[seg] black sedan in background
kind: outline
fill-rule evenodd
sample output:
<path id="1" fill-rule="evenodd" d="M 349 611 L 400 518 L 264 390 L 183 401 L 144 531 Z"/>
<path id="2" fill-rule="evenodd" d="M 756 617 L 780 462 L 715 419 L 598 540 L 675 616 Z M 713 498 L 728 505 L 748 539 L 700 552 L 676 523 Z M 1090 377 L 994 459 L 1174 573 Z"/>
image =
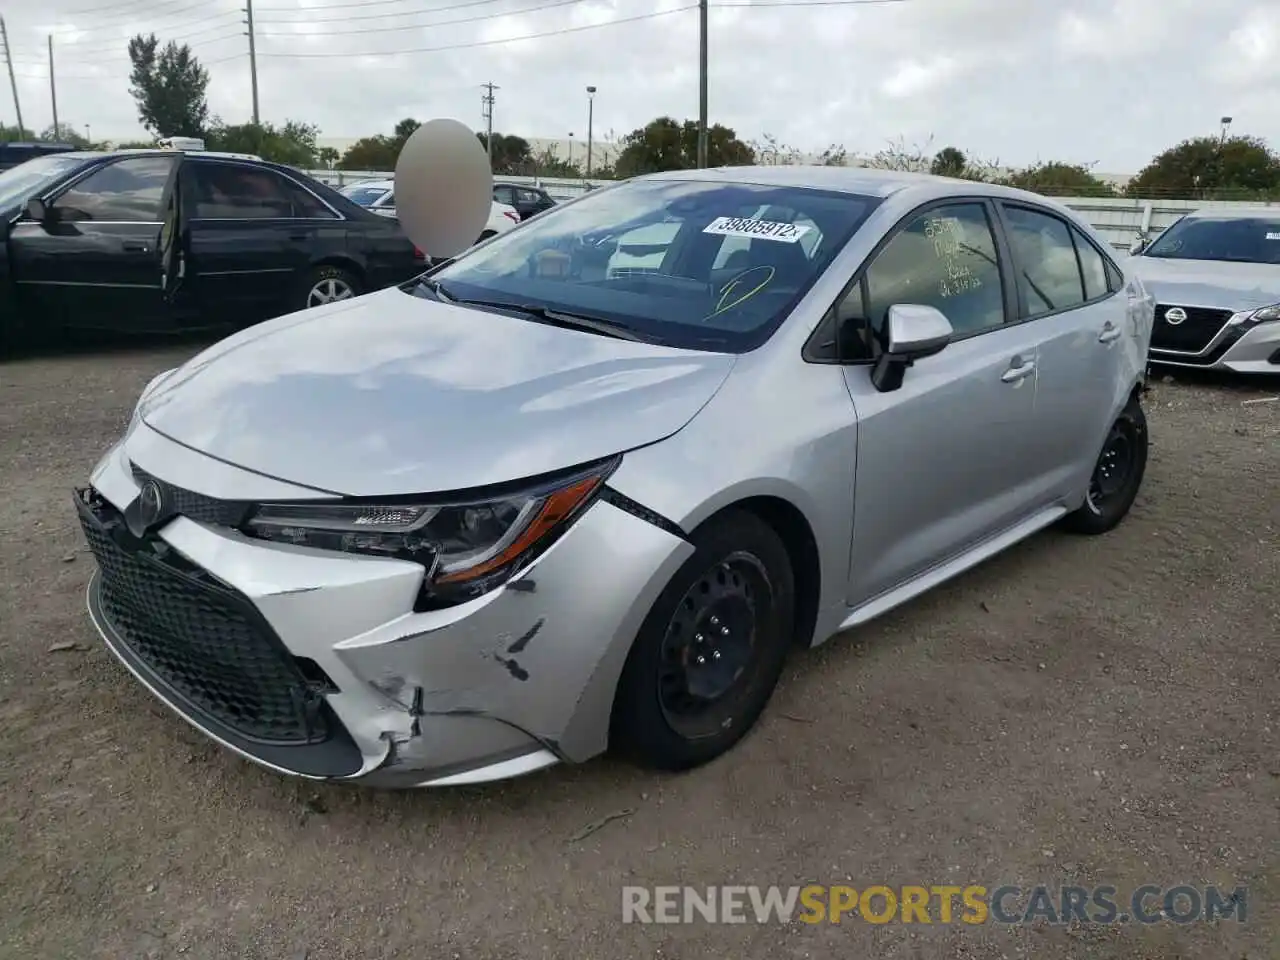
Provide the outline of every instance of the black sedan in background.
<path id="1" fill-rule="evenodd" d="M 523 221 L 554 206 L 556 202 L 544 189 L 521 184 L 495 182 L 493 193 L 495 201 L 515 208 Z"/>
<path id="2" fill-rule="evenodd" d="M 157 150 L 107 153 L 75 152 L 41 157 L 0 173 L 0 337 L 70 328 L 91 328 L 141 332 L 244 325 L 402 282 L 425 269 L 426 263 L 395 222 L 369 213 L 321 183 L 289 167 L 225 154 Z"/>

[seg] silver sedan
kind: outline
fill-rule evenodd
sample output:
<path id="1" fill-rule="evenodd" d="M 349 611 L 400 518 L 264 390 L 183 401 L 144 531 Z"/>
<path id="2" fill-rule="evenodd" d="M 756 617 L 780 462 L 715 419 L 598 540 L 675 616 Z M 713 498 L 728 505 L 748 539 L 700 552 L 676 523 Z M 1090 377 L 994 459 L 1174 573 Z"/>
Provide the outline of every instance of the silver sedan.
<path id="1" fill-rule="evenodd" d="M 723 754 L 756 723 L 790 654 L 871 620 L 1053 523 L 1100 535 L 1123 520 L 1142 483 L 1148 448 L 1141 396 L 1154 304 L 1088 225 L 1058 202 L 1012 189 L 924 176 L 841 168 L 770 167 L 677 172 L 621 182 L 560 206 L 402 287 L 280 318 L 235 334 L 149 384 L 124 435 L 99 463 L 74 503 L 99 567 L 88 589 L 89 612 L 107 646 L 157 698 L 222 745 L 280 773 L 389 785 L 441 785 L 504 778 L 617 749 L 656 769 L 690 768 Z"/>
<path id="2" fill-rule="evenodd" d="M 1273 208 L 1205 208 L 1179 219 L 1149 245 L 1137 244 L 1129 265 L 1157 301 L 1150 360 L 1163 365 L 1219 369 L 1239 373 L 1280 373 L 1280 217 Z"/>

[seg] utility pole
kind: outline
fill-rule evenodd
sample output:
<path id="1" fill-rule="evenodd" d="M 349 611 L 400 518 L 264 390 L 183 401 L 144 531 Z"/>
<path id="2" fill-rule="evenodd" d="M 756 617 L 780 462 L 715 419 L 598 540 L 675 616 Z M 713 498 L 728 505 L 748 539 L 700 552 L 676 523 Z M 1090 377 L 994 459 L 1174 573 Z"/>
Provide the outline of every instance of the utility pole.
<path id="1" fill-rule="evenodd" d="M 486 123 L 486 145 L 490 167 L 492 170 L 493 158 L 493 127 L 494 91 L 501 88 L 490 82 L 481 85 L 486 92 L 482 99 L 482 118 Z"/>
<path id="2" fill-rule="evenodd" d="M 697 168 L 702 169 L 708 167 L 708 12 L 709 4 L 708 0 L 699 0 L 700 38 L 699 75 L 699 120 L 697 150 Z"/>
<path id="3" fill-rule="evenodd" d="M 17 119 L 18 135 L 20 139 L 23 135 L 24 127 L 21 111 L 14 67 L 11 55 L 8 37 L 4 19 L 0 16 L 0 41 L 6 60 Z"/>
<path id="4" fill-rule="evenodd" d="M 54 136 L 55 140 L 60 140 L 61 136 L 58 115 L 53 47 L 53 36 L 48 35 L 48 55 L 50 90 L 52 109 Z"/>
<path id="5" fill-rule="evenodd" d="M 251 75 L 252 105 L 252 118 L 255 126 L 260 124 L 258 81 L 256 62 L 256 43 L 252 0 L 245 0 L 246 6 L 242 9 L 246 16 L 245 23 L 247 27 L 248 45 Z"/>
<path id="6" fill-rule="evenodd" d="M 589 86 L 586 88 L 589 98 L 588 130 L 586 163 L 586 176 L 589 180 L 592 170 L 593 130 L 593 118 L 594 96 L 597 91 L 596 86 Z"/>

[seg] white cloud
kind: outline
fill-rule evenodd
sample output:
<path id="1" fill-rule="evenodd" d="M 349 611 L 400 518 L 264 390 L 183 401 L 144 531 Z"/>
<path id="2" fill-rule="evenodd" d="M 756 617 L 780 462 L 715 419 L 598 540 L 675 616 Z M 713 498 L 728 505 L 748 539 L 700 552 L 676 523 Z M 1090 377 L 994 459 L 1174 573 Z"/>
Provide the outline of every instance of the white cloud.
<path id="1" fill-rule="evenodd" d="M 1107 172 L 1134 171 L 1158 151 L 1188 136 L 1215 132 L 1220 115 L 1234 115 L 1234 129 L 1280 142 L 1280 116 L 1264 86 L 1280 77 L 1280 11 L 1275 0 L 953 0 L 907 0 L 883 5 L 718 7 L 711 10 L 711 118 L 754 140 L 766 131 L 805 150 L 842 142 L 850 151 L 873 152 L 889 140 L 957 145 L 973 155 L 1018 164 L 1044 159 L 1095 162 Z M 697 115 L 697 15 L 686 0 L 588 0 L 553 7 L 553 0 L 377 0 L 257 0 L 260 103 L 265 119 L 313 121 L 334 138 L 386 132 L 402 117 L 452 116 L 480 126 L 480 83 L 498 83 L 495 128 L 532 137 L 560 137 L 586 127 L 586 85 L 596 85 L 595 131 L 626 132 L 663 113 L 686 119 Z M 209 0 L 198 11 L 181 2 L 114 0 L 7 0 L 5 8 L 27 125 L 45 127 L 50 121 L 45 36 L 55 34 L 60 117 L 101 137 L 132 138 L 140 134 L 128 87 L 127 37 L 139 29 L 189 43 L 211 72 L 210 106 L 229 123 L 249 119 L 249 68 L 239 0 Z M 591 29 L 576 29 L 664 11 L 665 16 Z M 0 93 L 0 119 L 12 122 L 14 112 Z M 554 34 L 513 43 L 488 43 L 531 34 Z"/>

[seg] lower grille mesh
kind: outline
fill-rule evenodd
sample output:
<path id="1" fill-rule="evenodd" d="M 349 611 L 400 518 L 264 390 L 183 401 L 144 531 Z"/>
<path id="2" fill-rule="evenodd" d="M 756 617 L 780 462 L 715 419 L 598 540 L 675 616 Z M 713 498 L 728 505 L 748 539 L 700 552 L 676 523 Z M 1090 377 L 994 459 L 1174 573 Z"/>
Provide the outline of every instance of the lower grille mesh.
<path id="1" fill-rule="evenodd" d="M 292 657 L 246 598 L 194 568 L 160 544 L 138 544 L 138 549 L 126 550 L 114 538 L 123 531 L 123 522 L 110 504 L 78 501 L 84 533 L 101 570 L 100 599 L 103 613 L 128 647 L 161 681 L 190 706 L 249 739 L 265 743 L 301 744 L 322 742 L 330 735 L 318 690 L 308 684 Z"/>

